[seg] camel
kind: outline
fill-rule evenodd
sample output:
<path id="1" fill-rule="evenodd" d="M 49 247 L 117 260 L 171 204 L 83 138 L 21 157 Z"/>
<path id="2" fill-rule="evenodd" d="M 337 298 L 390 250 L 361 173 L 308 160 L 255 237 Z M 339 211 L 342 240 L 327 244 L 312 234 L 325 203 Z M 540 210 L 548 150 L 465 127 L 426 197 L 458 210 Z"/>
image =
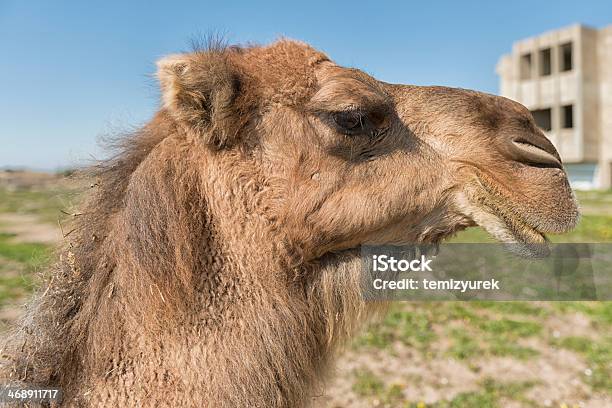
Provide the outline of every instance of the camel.
<path id="1" fill-rule="evenodd" d="M 322 391 L 338 350 L 371 318 L 385 312 L 382 302 L 364 302 L 359 283 L 362 272 L 359 248 L 363 245 L 419 243 L 435 244 L 468 227 L 480 225 L 499 241 L 513 243 L 527 256 L 546 243 L 546 233 L 562 233 L 576 226 L 578 209 L 557 151 L 535 124 L 529 111 L 515 101 L 474 91 L 444 87 L 400 85 L 381 82 L 359 70 L 340 66 L 308 44 L 283 39 L 266 46 L 212 46 L 162 58 L 157 64 L 161 95 L 160 108 L 147 125 L 115 143 L 113 157 L 90 168 L 88 176 L 95 180 L 47 280 L 3 349 L 2 383 L 61 387 L 65 407 L 305 407 Z"/>

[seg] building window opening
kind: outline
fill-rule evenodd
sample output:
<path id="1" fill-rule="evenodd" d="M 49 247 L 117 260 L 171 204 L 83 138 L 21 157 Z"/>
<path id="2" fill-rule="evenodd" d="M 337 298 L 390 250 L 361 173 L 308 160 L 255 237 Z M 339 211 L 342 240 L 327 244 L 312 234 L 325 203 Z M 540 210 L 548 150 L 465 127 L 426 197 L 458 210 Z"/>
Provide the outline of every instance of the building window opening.
<path id="1" fill-rule="evenodd" d="M 546 48 L 539 51 L 540 59 L 540 76 L 546 76 L 551 75 L 552 70 L 551 63 L 551 50 L 550 48 Z"/>
<path id="2" fill-rule="evenodd" d="M 521 79 L 530 79 L 531 77 L 532 65 L 532 58 L 531 53 L 529 53 L 521 56 L 520 61 L 520 73 Z"/>
<path id="3" fill-rule="evenodd" d="M 538 127 L 545 131 L 552 131 L 551 108 L 544 109 L 536 110 L 531 112 L 534 119 Z"/>
<path id="4" fill-rule="evenodd" d="M 570 42 L 560 46 L 560 59 L 561 71 L 568 71 L 572 70 L 573 66 L 572 64 L 573 60 L 573 56 L 572 43 Z"/>
<path id="5" fill-rule="evenodd" d="M 573 114 L 573 105 L 567 105 L 562 107 L 562 124 L 564 129 L 570 129 L 574 127 Z"/>

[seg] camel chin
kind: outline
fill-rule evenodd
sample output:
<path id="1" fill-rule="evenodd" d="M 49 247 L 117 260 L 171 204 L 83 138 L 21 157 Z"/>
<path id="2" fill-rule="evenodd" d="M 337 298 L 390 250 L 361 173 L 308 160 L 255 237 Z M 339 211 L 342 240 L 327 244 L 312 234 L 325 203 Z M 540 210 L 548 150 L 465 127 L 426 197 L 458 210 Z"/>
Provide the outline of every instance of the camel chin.
<path id="1" fill-rule="evenodd" d="M 462 194 L 458 200 L 459 206 L 464 214 L 468 216 L 474 223 L 482 228 L 497 241 L 504 245 L 506 249 L 513 253 L 523 257 L 536 258 L 546 257 L 550 254 L 549 241 L 545 234 L 533 226 L 528 223 L 519 216 L 510 211 L 501 203 L 494 206 L 485 204 L 492 201 L 483 199 L 482 192 L 477 200 L 471 200 Z"/>
<path id="2" fill-rule="evenodd" d="M 536 228 L 517 218 L 511 219 L 504 214 L 497 214 L 483 210 L 474 213 L 476 223 L 484 229 L 494 238 L 501 243 L 511 252 L 524 257 L 535 258 L 539 258 L 548 256 L 550 252 L 549 241 L 545 234 L 537 230 Z"/>

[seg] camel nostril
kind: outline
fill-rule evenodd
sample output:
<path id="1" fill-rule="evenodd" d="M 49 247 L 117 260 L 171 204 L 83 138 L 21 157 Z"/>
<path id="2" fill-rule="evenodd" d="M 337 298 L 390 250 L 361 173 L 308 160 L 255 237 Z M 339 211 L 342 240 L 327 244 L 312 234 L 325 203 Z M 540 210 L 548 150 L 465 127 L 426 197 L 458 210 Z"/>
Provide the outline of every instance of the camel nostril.
<path id="1" fill-rule="evenodd" d="M 512 143 L 514 152 L 518 161 L 524 162 L 535 165 L 558 168 L 563 169 L 562 164 L 558 157 L 541 147 L 527 141 L 521 140 L 516 140 Z"/>

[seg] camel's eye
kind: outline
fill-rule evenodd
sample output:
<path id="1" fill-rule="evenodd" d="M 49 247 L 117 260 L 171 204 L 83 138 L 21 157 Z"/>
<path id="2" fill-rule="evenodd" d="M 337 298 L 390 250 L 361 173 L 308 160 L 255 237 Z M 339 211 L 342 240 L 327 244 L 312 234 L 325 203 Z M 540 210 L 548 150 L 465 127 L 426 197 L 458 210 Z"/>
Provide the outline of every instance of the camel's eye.
<path id="1" fill-rule="evenodd" d="M 357 111 L 343 111 L 341 112 L 337 112 L 332 115 L 334 122 L 340 129 L 342 131 L 346 133 L 355 133 L 363 129 L 365 124 L 365 119 L 361 112 Z"/>

